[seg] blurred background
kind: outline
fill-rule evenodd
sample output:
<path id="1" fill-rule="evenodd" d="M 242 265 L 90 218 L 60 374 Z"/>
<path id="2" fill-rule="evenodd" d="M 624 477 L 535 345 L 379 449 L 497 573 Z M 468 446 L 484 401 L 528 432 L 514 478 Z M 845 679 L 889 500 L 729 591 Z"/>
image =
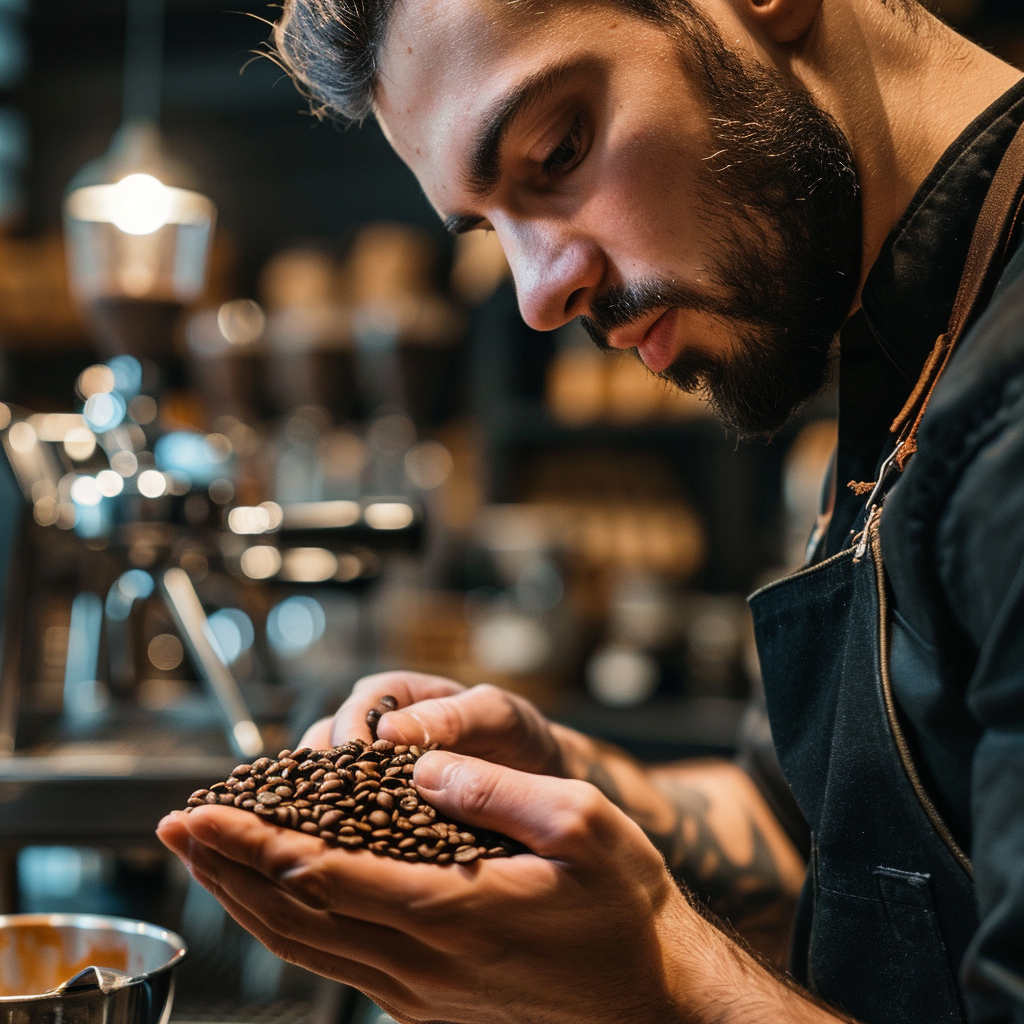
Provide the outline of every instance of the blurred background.
<path id="1" fill-rule="evenodd" d="M 729 755 L 745 703 L 759 682 L 744 595 L 801 562 L 835 432 L 833 397 L 824 395 L 770 444 L 736 444 L 698 400 L 666 390 L 631 355 L 602 356 L 576 324 L 543 335 L 520 320 L 504 260 L 491 235 L 446 236 L 416 185 L 373 124 L 346 130 L 316 121 L 285 74 L 258 53 L 276 8 L 240 0 L 35 0 L 0 0 L 0 666 L 0 912 L 69 910 L 125 914 L 179 929 L 194 951 L 181 970 L 177 1021 L 378 1021 L 376 1008 L 277 960 L 241 932 L 151 840 L 157 819 L 240 761 L 293 744 L 313 720 L 334 710 L 362 674 L 399 665 L 524 693 L 554 718 L 622 744 L 644 759 Z M 1024 12 L 1018 0 L 934 0 L 937 13 L 1009 60 L 1024 64 Z"/>

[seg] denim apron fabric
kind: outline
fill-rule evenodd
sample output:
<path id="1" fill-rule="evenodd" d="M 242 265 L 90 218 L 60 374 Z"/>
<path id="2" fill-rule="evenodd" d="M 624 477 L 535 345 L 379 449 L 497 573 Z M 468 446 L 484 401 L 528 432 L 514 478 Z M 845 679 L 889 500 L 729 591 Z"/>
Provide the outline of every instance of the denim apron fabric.
<path id="1" fill-rule="evenodd" d="M 932 395 L 962 336 L 991 294 L 1024 209 L 1024 132 L 1022 128 L 1011 142 L 993 178 L 974 233 L 947 332 L 939 336 L 916 385 L 892 428 L 896 443 L 873 484 L 854 485 L 858 493 L 871 491 L 848 549 L 757 592 L 750 600 L 771 726 L 780 764 L 812 832 L 810 861 L 794 927 L 790 970 L 809 990 L 864 1024 L 949 1024 L 967 1019 L 957 980 L 959 966 L 978 924 L 971 864 L 943 822 L 921 783 L 900 723 L 889 676 L 889 609 L 878 529 L 886 493 L 916 450 L 918 429 Z"/>
<path id="2" fill-rule="evenodd" d="M 940 1024 L 965 1020 L 956 981 L 958 965 L 977 925 L 970 866 L 930 807 L 913 769 L 895 713 L 888 678 L 888 618 L 876 523 L 871 521 L 865 543 L 759 591 L 751 600 L 773 735 L 780 763 L 812 831 L 811 857 L 794 931 L 790 971 L 813 992 L 865 1024 Z"/>

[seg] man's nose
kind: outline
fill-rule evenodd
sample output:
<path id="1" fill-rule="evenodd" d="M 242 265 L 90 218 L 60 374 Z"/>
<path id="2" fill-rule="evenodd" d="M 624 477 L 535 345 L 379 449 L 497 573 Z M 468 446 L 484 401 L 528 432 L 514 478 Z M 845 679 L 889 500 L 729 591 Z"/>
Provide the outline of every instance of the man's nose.
<path id="1" fill-rule="evenodd" d="M 593 240 L 532 224 L 528 229 L 511 231 L 507 240 L 502 239 L 515 282 L 521 315 L 528 325 L 538 331 L 549 331 L 557 329 L 577 316 L 587 313 L 605 272 L 605 263 L 601 250 Z"/>

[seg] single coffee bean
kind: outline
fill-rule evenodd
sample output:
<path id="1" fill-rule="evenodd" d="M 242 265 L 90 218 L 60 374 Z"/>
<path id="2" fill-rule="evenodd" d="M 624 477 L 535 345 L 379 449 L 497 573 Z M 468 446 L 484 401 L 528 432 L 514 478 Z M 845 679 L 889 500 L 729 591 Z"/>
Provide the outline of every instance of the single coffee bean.
<path id="1" fill-rule="evenodd" d="M 310 834 L 317 834 L 320 830 L 318 823 L 314 821 L 303 821 L 299 827 L 301 831 Z"/>
<path id="2" fill-rule="evenodd" d="M 328 828 L 338 822 L 342 819 L 342 812 L 337 810 L 331 810 L 322 814 L 319 819 L 319 823 L 322 829 Z"/>
<path id="3" fill-rule="evenodd" d="M 475 861 L 480 855 L 479 849 L 475 847 L 469 847 L 458 851 L 452 856 L 455 862 L 461 864 L 466 864 Z"/>
<path id="4" fill-rule="evenodd" d="M 422 838 L 439 838 L 438 834 L 430 827 L 418 827 L 413 829 L 412 835 Z"/>
<path id="5" fill-rule="evenodd" d="M 386 811 L 380 810 L 375 810 L 368 816 L 368 821 L 377 828 L 381 828 L 390 825 L 391 821 L 391 816 Z"/>
<path id="6" fill-rule="evenodd" d="M 376 803 L 379 808 L 385 811 L 391 811 L 394 806 L 394 799 L 390 794 L 384 791 L 382 791 L 377 793 Z"/>
<path id="7" fill-rule="evenodd" d="M 339 836 L 338 841 L 341 845 L 352 848 L 360 846 L 364 844 L 364 840 L 362 836 L 358 834 L 353 835 Z"/>
<path id="8" fill-rule="evenodd" d="M 248 764 L 243 764 L 236 767 L 231 773 L 232 776 L 238 778 L 247 778 L 252 772 L 252 766 Z"/>
<path id="9" fill-rule="evenodd" d="M 257 800 L 258 803 L 268 807 L 276 807 L 281 801 L 281 796 L 272 792 L 263 792 L 258 795 Z"/>
<path id="10" fill-rule="evenodd" d="M 429 826 L 433 821 L 435 817 L 420 812 L 410 816 L 409 819 L 412 824 L 416 826 Z"/>
<path id="11" fill-rule="evenodd" d="M 277 795 L 283 798 L 288 798 L 294 796 L 294 791 L 292 787 L 286 784 L 282 784 L 274 788 L 273 792 Z"/>

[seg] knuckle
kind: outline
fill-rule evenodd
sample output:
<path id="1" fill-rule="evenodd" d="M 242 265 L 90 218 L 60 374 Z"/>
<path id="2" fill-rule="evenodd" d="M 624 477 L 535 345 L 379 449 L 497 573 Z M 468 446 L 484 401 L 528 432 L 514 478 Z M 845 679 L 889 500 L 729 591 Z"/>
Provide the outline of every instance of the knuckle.
<path id="1" fill-rule="evenodd" d="M 492 800 L 497 782 L 496 777 L 491 773 L 484 774 L 474 773 L 459 773 L 462 775 L 459 795 L 461 808 L 470 815 L 479 815 L 485 813 Z"/>
<path id="2" fill-rule="evenodd" d="M 436 713 L 436 719 L 433 725 L 432 732 L 433 738 L 450 743 L 455 742 L 466 730 L 467 720 L 463 709 L 456 699 L 440 699 L 433 706 Z"/>
<path id="3" fill-rule="evenodd" d="M 572 781 L 568 784 L 566 801 L 559 819 L 559 832 L 562 838 L 572 843 L 591 839 L 603 828 L 607 815 L 608 801 L 596 788 L 588 783 Z"/>
<path id="4" fill-rule="evenodd" d="M 319 864 L 304 864 L 286 871 L 278 880 L 282 888 L 305 905 L 315 910 L 325 910 L 330 906 L 333 887 L 323 866 Z"/>

